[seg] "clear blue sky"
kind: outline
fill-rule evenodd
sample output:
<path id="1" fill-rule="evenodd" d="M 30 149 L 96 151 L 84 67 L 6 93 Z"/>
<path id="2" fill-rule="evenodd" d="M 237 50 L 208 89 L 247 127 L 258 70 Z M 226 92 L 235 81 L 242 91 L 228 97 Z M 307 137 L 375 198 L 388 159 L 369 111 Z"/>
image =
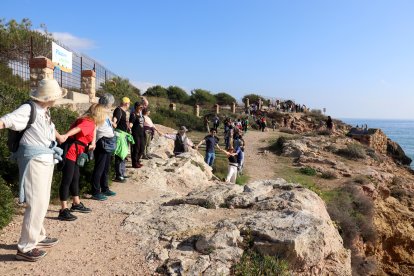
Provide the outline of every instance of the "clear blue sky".
<path id="1" fill-rule="evenodd" d="M 0 6 L 0 18 L 20 20 L 25 17 L 31 19 L 35 28 L 45 22 L 49 31 L 57 34 L 62 42 L 99 61 L 115 73 L 128 79 L 139 87 L 158 84 L 163 86 L 176 85 L 189 91 L 196 88 L 206 89 L 214 93 L 227 92 L 239 99 L 247 93 L 256 93 L 267 96 L 293 99 L 314 108 L 327 108 L 327 113 L 337 118 L 393 118 L 414 119 L 414 1 L 404 0 L 337 0 L 259 0 L 255 1 L 235 0 L 174 1 L 170 0 L 124 1 L 60 1 L 2 0 Z"/>

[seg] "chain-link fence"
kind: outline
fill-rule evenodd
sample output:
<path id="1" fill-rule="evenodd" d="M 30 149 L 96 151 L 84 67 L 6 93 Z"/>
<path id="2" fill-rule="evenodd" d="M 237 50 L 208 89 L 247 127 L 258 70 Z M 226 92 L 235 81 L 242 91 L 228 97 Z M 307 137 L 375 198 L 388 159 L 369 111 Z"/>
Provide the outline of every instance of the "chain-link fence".
<path id="1" fill-rule="evenodd" d="M 81 88 L 81 76 L 82 70 L 95 70 L 96 74 L 96 88 L 98 91 L 103 83 L 118 76 L 88 56 L 80 54 L 59 42 L 52 40 L 48 35 L 37 35 L 29 38 L 28 41 L 18 46 L 15 51 L 11 50 L 4 53 L 0 52 L 0 70 L 1 78 L 10 84 L 23 88 L 30 88 L 30 75 L 29 60 L 33 57 L 43 56 L 52 59 L 52 42 L 54 42 L 72 53 L 72 73 L 63 72 L 59 68 L 55 67 L 54 72 L 54 77 L 63 88 L 67 88 L 68 90 L 80 92 Z"/>

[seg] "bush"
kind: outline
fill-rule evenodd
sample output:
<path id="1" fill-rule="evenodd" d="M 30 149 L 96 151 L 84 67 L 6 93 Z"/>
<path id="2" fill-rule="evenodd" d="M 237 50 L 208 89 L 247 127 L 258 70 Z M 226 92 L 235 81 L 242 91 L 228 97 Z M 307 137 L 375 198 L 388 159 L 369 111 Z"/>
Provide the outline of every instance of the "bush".
<path id="1" fill-rule="evenodd" d="M 174 111 L 164 108 L 157 108 L 155 111 L 151 113 L 151 117 L 154 123 L 163 125 L 174 128 L 177 128 L 181 126 L 186 126 L 189 130 L 193 130 L 204 131 L 204 128 L 202 120 L 194 115 L 178 111 Z"/>
<path id="2" fill-rule="evenodd" d="M 264 256 L 257 252 L 251 249 L 249 249 L 244 252 L 242 257 L 239 263 L 235 264 L 233 268 L 233 274 L 237 276 L 252 275 L 289 275 L 288 270 L 288 264 L 286 261 L 277 259 L 276 257 L 266 255 Z"/>
<path id="3" fill-rule="evenodd" d="M 11 190 L 6 184 L 4 180 L 0 177 L 0 229 L 1 229 L 7 225 L 12 219 L 12 217 L 14 213 L 14 198 L 13 194 Z"/>
<path id="4" fill-rule="evenodd" d="M 346 158 L 353 160 L 361 159 L 365 159 L 366 155 L 366 153 L 364 147 L 358 143 L 351 143 L 353 144 L 348 144 L 346 148 L 337 150 L 336 154 L 337 154 Z"/>
<path id="5" fill-rule="evenodd" d="M 308 167 L 303 167 L 299 169 L 300 173 L 311 176 L 313 176 L 317 174 L 316 170 L 312 168 L 307 166 Z"/>

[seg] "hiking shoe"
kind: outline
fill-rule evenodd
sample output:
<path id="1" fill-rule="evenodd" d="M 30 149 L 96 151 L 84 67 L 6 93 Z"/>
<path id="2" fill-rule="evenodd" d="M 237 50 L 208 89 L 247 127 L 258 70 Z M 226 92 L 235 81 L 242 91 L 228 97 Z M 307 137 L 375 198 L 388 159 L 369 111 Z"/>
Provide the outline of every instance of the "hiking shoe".
<path id="1" fill-rule="evenodd" d="M 84 206 L 82 202 L 78 203 L 80 204 L 72 204 L 72 206 L 70 210 L 72 212 L 89 213 L 92 211 L 91 209 Z"/>
<path id="2" fill-rule="evenodd" d="M 122 176 L 124 179 L 130 178 L 130 176 L 126 175 Z"/>
<path id="3" fill-rule="evenodd" d="M 104 196 L 115 196 L 116 194 L 116 193 L 110 190 L 105 191 L 107 192 L 103 192 Z"/>
<path id="4" fill-rule="evenodd" d="M 131 167 L 136 168 L 140 168 L 144 165 L 140 163 L 136 163 L 138 164 L 135 164 Z"/>
<path id="5" fill-rule="evenodd" d="M 71 213 L 68 208 L 66 208 L 64 209 L 59 211 L 59 214 L 58 219 L 64 221 L 72 221 L 77 219 L 77 217 L 72 214 Z"/>
<path id="6" fill-rule="evenodd" d="M 99 194 L 93 195 L 92 194 L 92 199 L 96 200 L 101 201 L 107 200 L 107 198 L 104 194 L 100 193 Z"/>
<path id="7" fill-rule="evenodd" d="M 35 248 L 25 253 L 21 252 L 18 250 L 16 255 L 16 259 L 18 260 L 22 260 L 26 261 L 35 262 L 41 259 L 47 255 L 47 252 Z"/>
<path id="8" fill-rule="evenodd" d="M 55 246 L 57 243 L 58 245 L 59 240 L 57 238 L 53 238 L 47 237 L 46 238 L 39 242 L 38 241 L 37 247 L 40 248 L 49 248 Z"/>
<path id="9" fill-rule="evenodd" d="M 125 183 L 126 181 L 127 180 L 123 177 L 117 177 L 112 181 L 116 182 Z"/>

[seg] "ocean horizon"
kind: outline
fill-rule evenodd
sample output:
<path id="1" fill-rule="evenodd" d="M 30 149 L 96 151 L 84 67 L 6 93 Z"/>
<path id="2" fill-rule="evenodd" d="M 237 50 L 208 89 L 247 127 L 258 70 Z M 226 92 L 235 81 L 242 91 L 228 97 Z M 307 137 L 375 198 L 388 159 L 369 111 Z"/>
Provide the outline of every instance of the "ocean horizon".
<path id="1" fill-rule="evenodd" d="M 414 160 L 414 120 L 404 119 L 374 119 L 352 118 L 340 118 L 340 120 L 352 126 L 363 126 L 367 125 L 368 128 L 380 128 L 387 136 L 389 138 L 398 143 L 402 148 L 407 156 Z M 410 166 L 414 168 L 413 161 Z"/>

